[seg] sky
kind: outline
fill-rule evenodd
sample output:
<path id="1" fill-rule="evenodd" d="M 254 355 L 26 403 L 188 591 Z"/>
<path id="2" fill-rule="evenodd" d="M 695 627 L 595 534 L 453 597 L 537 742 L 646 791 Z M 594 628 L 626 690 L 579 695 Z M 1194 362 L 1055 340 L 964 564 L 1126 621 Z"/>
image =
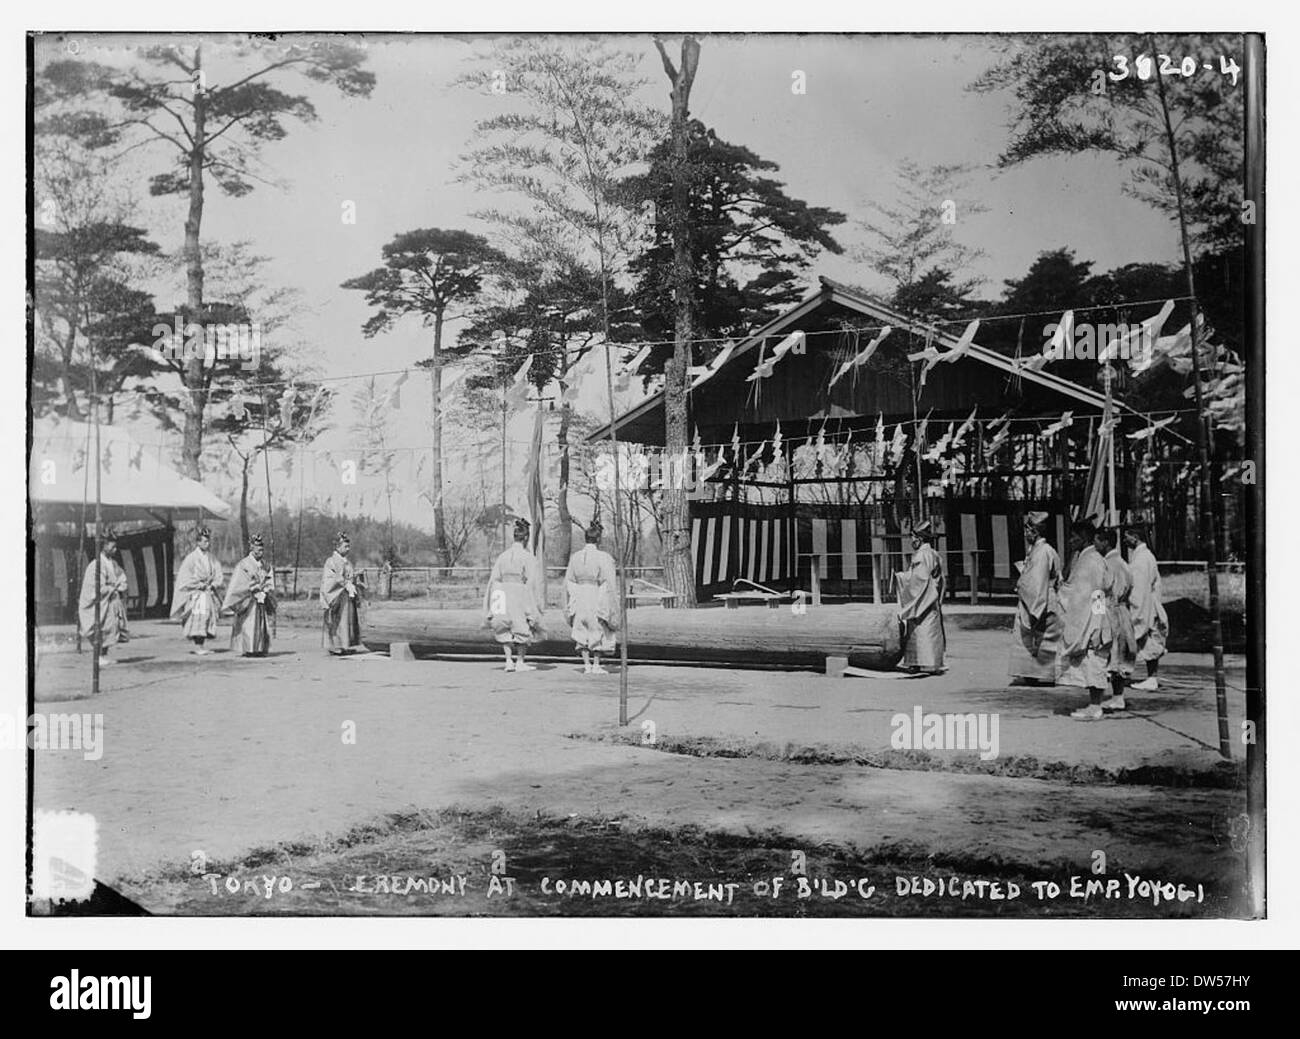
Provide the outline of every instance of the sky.
<path id="1" fill-rule="evenodd" d="M 790 195 L 847 213 L 849 221 L 834 232 L 846 254 L 820 256 L 808 274 L 810 290 L 820 274 L 874 288 L 873 276 L 850 255 L 865 239 L 854 223 L 870 199 L 891 202 L 897 162 L 975 165 L 966 193 L 987 210 L 966 216 L 959 195 L 955 238 L 984 252 L 969 273 L 986 280 L 976 294 L 996 297 L 1004 279 L 1022 276 L 1039 252 L 1067 246 L 1098 271 L 1136 261 L 1170 262 L 1178 258 L 1174 227 L 1165 217 L 1122 193 L 1126 171 L 1106 158 L 1041 159 L 1003 172 L 993 168 L 1008 136 L 1007 95 L 976 95 L 965 88 L 1001 58 L 991 39 L 983 36 L 705 35 L 690 112 L 726 139 L 777 163 Z M 510 95 L 481 94 L 454 82 L 490 50 L 491 40 L 460 37 L 375 35 L 363 37 L 376 85 L 370 99 L 352 99 L 296 76 L 282 76 L 280 87 L 308 95 L 320 118 L 309 125 L 289 121 L 289 136 L 264 148 L 265 172 L 283 183 L 236 199 L 208 190 L 203 229 L 206 240 L 247 243 L 270 259 L 267 277 L 298 290 L 302 307 L 292 330 L 316 375 L 334 377 L 405 368 L 430 353 L 430 333 L 413 320 L 369 340 L 360 331 L 369 314 L 362 293 L 340 289 L 340 283 L 379 265 L 381 247 L 397 233 L 420 227 L 463 228 L 488 235 L 492 229 L 470 214 L 487 204 L 510 207 L 510 199 L 479 194 L 456 180 L 456 163 L 472 141 L 475 123 L 513 105 Z M 180 250 L 185 198 L 150 199 L 144 181 L 167 156 L 162 145 L 134 153 L 119 171 L 141 202 L 136 218 L 166 250 Z M 429 443 L 427 380 L 421 377 L 408 384 L 388 442 L 416 447 Z M 645 82 L 635 99 L 666 111 L 669 86 L 649 36 L 606 36 L 605 43 L 639 54 Z M 132 61 L 132 38 L 79 36 L 78 54 L 115 64 Z M 204 49 L 210 80 L 218 85 L 237 74 L 214 39 Z M 398 514 L 424 524 L 428 509 L 404 486 Z M 477 456 L 449 472 L 449 482 L 474 483 L 483 460 Z M 603 419 L 603 369 L 581 405 Z M 349 438 L 342 426 L 322 436 L 317 447 L 345 452 Z M 521 414 L 508 430 L 511 441 L 527 441 L 530 419 Z M 68 40 L 46 37 L 39 44 L 48 55 L 68 47 Z M 158 36 L 148 42 L 194 43 L 195 38 Z M 355 223 L 343 222 L 344 203 L 354 206 Z M 791 90 L 797 72 L 803 73 L 805 93 Z M 413 453 L 408 479 L 418 479 Z M 327 480 L 317 466 L 311 479 Z"/>

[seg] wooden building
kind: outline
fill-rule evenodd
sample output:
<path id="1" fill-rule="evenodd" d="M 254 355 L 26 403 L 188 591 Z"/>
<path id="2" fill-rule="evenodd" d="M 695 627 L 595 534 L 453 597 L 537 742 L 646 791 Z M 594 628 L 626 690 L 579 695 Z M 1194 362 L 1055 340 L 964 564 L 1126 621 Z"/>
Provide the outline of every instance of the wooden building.
<path id="1" fill-rule="evenodd" d="M 963 325 L 929 325 L 824 277 L 818 291 L 696 371 L 689 414 L 696 438 L 688 468 L 694 478 L 691 507 L 698 597 L 702 600 L 729 590 L 741 578 L 778 590 L 810 589 L 815 566 L 824 595 L 879 602 L 893 599 L 888 580 L 910 550 L 906 534 L 919 515 L 936 525 L 952 594 L 1010 594 L 1023 556 L 1022 520 L 1028 510 L 1045 510 L 1055 517 L 1056 541 L 1064 552 L 1066 524 L 1082 503 L 1106 405 L 1105 391 L 1064 379 L 1032 359 L 1043 352 L 1041 340 L 1028 345 L 1020 359 L 978 345 L 979 335 L 958 351 Z M 664 442 L 664 400 L 658 392 L 617 419 L 618 438 L 654 453 Z M 1116 505 L 1122 514 L 1131 506 L 1134 482 L 1126 439 L 1116 438 Z M 1117 400 L 1112 415 L 1130 430 L 1145 421 Z M 890 331 L 863 363 L 846 367 L 888 327 Z M 607 426 L 588 436 L 592 445 L 609 437 Z M 929 349 L 928 359 L 907 359 Z"/>

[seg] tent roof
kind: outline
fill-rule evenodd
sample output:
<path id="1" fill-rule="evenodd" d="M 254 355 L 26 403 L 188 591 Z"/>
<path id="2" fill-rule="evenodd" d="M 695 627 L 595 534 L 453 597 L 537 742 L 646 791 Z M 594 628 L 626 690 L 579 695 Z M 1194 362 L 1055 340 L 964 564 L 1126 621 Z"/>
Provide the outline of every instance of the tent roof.
<path id="1" fill-rule="evenodd" d="M 747 363 L 752 365 L 755 353 L 766 339 L 783 332 L 823 306 L 833 303 L 900 329 L 909 329 L 923 335 L 928 332 L 935 343 L 951 349 L 957 344 L 958 337 L 944 331 L 926 328 L 922 322 L 899 312 L 855 288 L 821 277 L 820 290 L 784 312 L 737 344 L 735 348 L 720 370 Z M 982 364 L 1003 372 L 1016 374 L 1023 380 L 1059 394 L 1080 404 L 1101 411 L 1105 401 L 1104 394 L 1042 369 L 1018 368 L 1013 360 L 993 350 L 973 344 L 962 362 Z M 633 408 L 618 417 L 616 428 L 620 431 L 631 428 L 662 428 L 664 396 L 662 390 L 648 396 Z M 606 423 L 586 437 L 589 443 L 608 438 L 610 426 Z M 1117 398 L 1113 402 L 1120 413 L 1129 413 L 1133 410 Z"/>
<path id="2" fill-rule="evenodd" d="M 101 461 L 100 478 L 101 513 L 107 521 L 194 519 L 225 519 L 230 513 L 230 506 L 194 480 L 184 477 L 162 461 L 157 450 L 139 445 L 123 427 L 100 426 Z M 48 520 L 77 520 L 93 515 L 95 499 L 95 474 L 85 461 L 95 453 L 93 432 L 87 423 L 47 419 L 34 422 L 29 469 L 29 498 L 35 513 Z"/>

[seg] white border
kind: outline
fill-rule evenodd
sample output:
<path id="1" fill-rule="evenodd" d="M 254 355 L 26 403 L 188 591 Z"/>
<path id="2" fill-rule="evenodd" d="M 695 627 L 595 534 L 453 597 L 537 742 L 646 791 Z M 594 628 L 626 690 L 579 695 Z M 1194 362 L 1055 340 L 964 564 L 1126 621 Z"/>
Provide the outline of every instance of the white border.
<path id="1" fill-rule="evenodd" d="M 25 918 L 23 892 L 25 807 L 24 755 L 0 752 L 0 948 L 407 948 L 578 947 L 646 948 L 717 947 L 958 949 L 1295 948 L 1300 942 L 1300 897 L 1290 879 L 1297 873 L 1297 813 L 1288 809 L 1300 760 L 1289 742 L 1300 734 L 1296 694 L 1285 666 L 1286 638 L 1300 622 L 1293 592 L 1300 583 L 1283 518 L 1294 516 L 1300 482 L 1284 433 L 1271 438 L 1267 477 L 1271 540 L 1266 600 L 1270 628 L 1280 639 L 1267 667 L 1270 704 L 1269 920 L 1262 922 L 1178 922 L 923 920 L 796 921 L 351 919 L 53 920 Z M 2 17 L 8 24 L 24 16 L 88 31 L 164 27 L 178 32 L 311 29 L 463 31 L 644 31 L 669 26 L 707 31 L 1067 31 L 1090 25 L 1145 31 L 1152 22 L 1226 31 L 1262 30 L 1268 34 L 1269 332 L 1267 412 L 1274 429 L 1285 429 L 1299 386 L 1300 351 L 1290 342 L 1288 314 L 1295 262 L 1285 244 L 1300 240 L 1289 184 L 1297 178 L 1296 141 L 1300 141 L 1287 62 L 1295 38 L 1275 7 L 1195 1 L 1149 11 L 1107 0 L 1082 8 L 1028 9 L 997 0 L 977 5 L 936 4 L 893 8 L 802 3 L 714 5 L 668 0 L 633 9 L 590 0 L 541 7 L 523 2 L 453 6 L 384 2 L 303 6 L 236 0 L 199 10 L 157 0 L 133 3 L 125 13 L 84 1 L 43 5 L 37 12 L 9 6 Z M 14 228 L 25 228 L 25 163 L 25 25 L 7 24 L 4 39 L 6 153 L 0 189 L 15 214 Z M 9 486 L 0 527 L 11 561 L 25 543 L 25 450 L 19 450 L 26 413 L 25 381 L 0 378 L 5 453 L 0 458 L 0 485 Z M 24 235 L 13 233 L 4 248 L 5 285 L 10 288 L 11 367 L 20 364 L 19 314 L 25 311 Z M 0 607 L 6 660 L 25 660 L 25 605 L 12 571 Z M 26 691 L 12 686 L 4 693 L 16 715 Z"/>

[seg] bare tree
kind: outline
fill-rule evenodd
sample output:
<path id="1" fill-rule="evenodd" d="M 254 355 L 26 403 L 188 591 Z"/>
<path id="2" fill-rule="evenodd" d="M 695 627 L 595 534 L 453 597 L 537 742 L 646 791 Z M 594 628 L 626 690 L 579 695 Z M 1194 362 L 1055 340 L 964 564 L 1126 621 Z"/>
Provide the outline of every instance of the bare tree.
<path id="1" fill-rule="evenodd" d="M 675 67 L 662 41 L 655 41 L 671 86 L 672 204 L 669 219 L 673 241 L 673 277 L 676 312 L 674 354 L 665 366 L 665 444 L 667 455 L 681 457 L 686 452 L 688 440 L 688 372 L 691 362 L 691 342 L 693 335 L 692 299 L 695 291 L 689 220 L 690 171 L 688 167 L 689 133 L 689 97 L 698 66 L 700 47 L 695 38 L 688 36 L 681 41 L 680 67 Z M 665 544 L 664 566 L 665 584 L 676 594 L 678 605 L 695 606 L 694 577 L 690 546 L 689 500 L 683 488 L 669 487 L 665 492 L 663 509 Z"/>

